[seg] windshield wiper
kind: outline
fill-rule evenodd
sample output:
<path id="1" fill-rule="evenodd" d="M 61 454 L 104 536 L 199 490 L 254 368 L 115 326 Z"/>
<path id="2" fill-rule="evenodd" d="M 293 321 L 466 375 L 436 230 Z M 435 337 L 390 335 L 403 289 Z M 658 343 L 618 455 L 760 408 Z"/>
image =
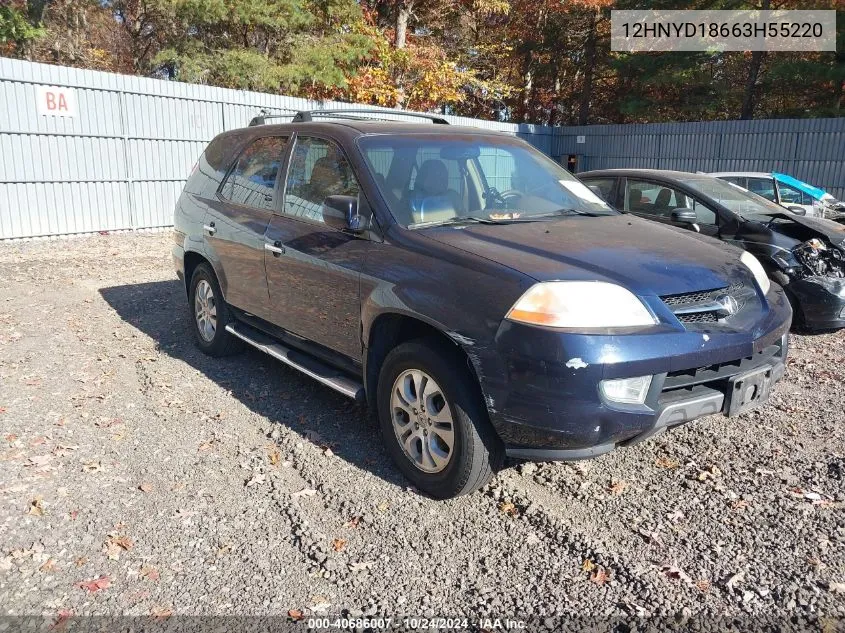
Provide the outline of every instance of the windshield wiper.
<path id="1" fill-rule="evenodd" d="M 407 228 L 412 229 L 423 228 L 437 226 L 454 225 L 468 223 L 493 224 L 506 224 L 512 220 L 499 220 L 488 218 L 472 216 L 457 216 L 446 220 L 441 220 L 409 224 Z"/>

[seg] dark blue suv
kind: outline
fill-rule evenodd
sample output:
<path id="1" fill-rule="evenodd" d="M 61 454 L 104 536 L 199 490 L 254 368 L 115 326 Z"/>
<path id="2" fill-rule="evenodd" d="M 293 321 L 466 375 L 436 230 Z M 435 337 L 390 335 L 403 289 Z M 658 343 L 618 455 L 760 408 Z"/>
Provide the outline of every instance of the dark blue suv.
<path id="1" fill-rule="evenodd" d="M 221 134 L 208 145 L 188 181 L 175 212 L 174 264 L 186 286 L 198 346 L 211 355 L 231 354 L 246 342 L 351 398 L 367 401 L 379 419 L 386 448 L 404 474 L 420 489 L 442 499 L 475 490 L 491 478 L 506 455 L 523 459 L 568 460 L 592 457 L 707 414 L 736 415 L 764 402 L 784 370 L 791 313 L 788 301 L 751 254 L 701 236 L 616 213 L 567 171 L 522 141 L 507 135 L 445 125 L 435 116 L 429 124 L 371 119 L 397 113 L 299 112 L 291 123 L 271 125 L 261 118 L 248 128 Z"/>

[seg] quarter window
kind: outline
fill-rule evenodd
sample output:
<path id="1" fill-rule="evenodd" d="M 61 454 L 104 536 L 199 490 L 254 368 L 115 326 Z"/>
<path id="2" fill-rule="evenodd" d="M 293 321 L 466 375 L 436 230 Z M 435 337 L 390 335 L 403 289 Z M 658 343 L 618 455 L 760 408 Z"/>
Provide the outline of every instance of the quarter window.
<path id="1" fill-rule="evenodd" d="M 234 203 L 261 209 L 273 210 L 275 202 L 275 184 L 287 140 L 283 137 L 267 137 L 258 139 L 249 145 L 241 154 L 222 187 L 221 194 L 224 198 Z"/>
<path id="2" fill-rule="evenodd" d="M 610 199 L 613 191 L 616 179 L 614 178 L 593 178 L 584 180 L 584 183 L 595 193 L 612 206 L 615 206 L 615 200 Z"/>
<path id="3" fill-rule="evenodd" d="M 793 187 L 782 183 L 778 183 L 778 190 L 780 195 L 781 203 L 784 203 L 800 205 L 812 205 L 812 197 Z"/>
<path id="4" fill-rule="evenodd" d="M 351 168 L 343 152 L 333 143 L 323 139 L 311 137 L 297 137 L 293 151 L 285 190 L 284 213 L 288 215 L 323 222 L 322 203 L 328 196 L 337 195 L 358 196 L 359 187 Z"/>

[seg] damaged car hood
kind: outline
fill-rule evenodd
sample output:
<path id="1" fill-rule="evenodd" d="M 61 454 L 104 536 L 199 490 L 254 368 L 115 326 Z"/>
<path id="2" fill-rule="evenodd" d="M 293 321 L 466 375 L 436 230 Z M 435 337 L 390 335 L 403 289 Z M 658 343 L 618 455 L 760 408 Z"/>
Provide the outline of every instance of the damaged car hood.
<path id="1" fill-rule="evenodd" d="M 738 281 L 748 282 L 751 275 L 739 259 L 740 251 L 719 241 L 701 238 L 681 230 L 647 221 L 628 215 L 598 217 L 569 216 L 554 220 L 496 225 L 475 224 L 457 227 L 437 227 L 421 230 L 426 237 L 499 263 L 528 275 L 539 281 L 558 280 L 602 280 L 623 285 L 641 295 L 671 295 L 723 287 Z"/>
<path id="2" fill-rule="evenodd" d="M 782 214 L 772 214 L 771 218 L 781 218 L 789 220 L 812 230 L 827 238 L 831 244 L 841 247 L 845 247 L 845 226 L 829 220 L 784 213 Z M 770 224 L 770 229 L 778 233 L 778 223 Z"/>

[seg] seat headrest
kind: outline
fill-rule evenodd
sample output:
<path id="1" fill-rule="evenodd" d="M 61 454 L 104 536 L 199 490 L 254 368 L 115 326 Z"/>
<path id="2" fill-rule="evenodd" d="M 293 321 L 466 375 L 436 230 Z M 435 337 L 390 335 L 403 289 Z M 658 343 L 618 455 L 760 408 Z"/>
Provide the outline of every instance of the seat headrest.
<path id="1" fill-rule="evenodd" d="M 448 171 L 446 166 L 441 160 L 435 159 L 430 159 L 423 162 L 418 171 L 414 189 L 430 196 L 443 194 L 448 190 L 449 180 Z"/>

